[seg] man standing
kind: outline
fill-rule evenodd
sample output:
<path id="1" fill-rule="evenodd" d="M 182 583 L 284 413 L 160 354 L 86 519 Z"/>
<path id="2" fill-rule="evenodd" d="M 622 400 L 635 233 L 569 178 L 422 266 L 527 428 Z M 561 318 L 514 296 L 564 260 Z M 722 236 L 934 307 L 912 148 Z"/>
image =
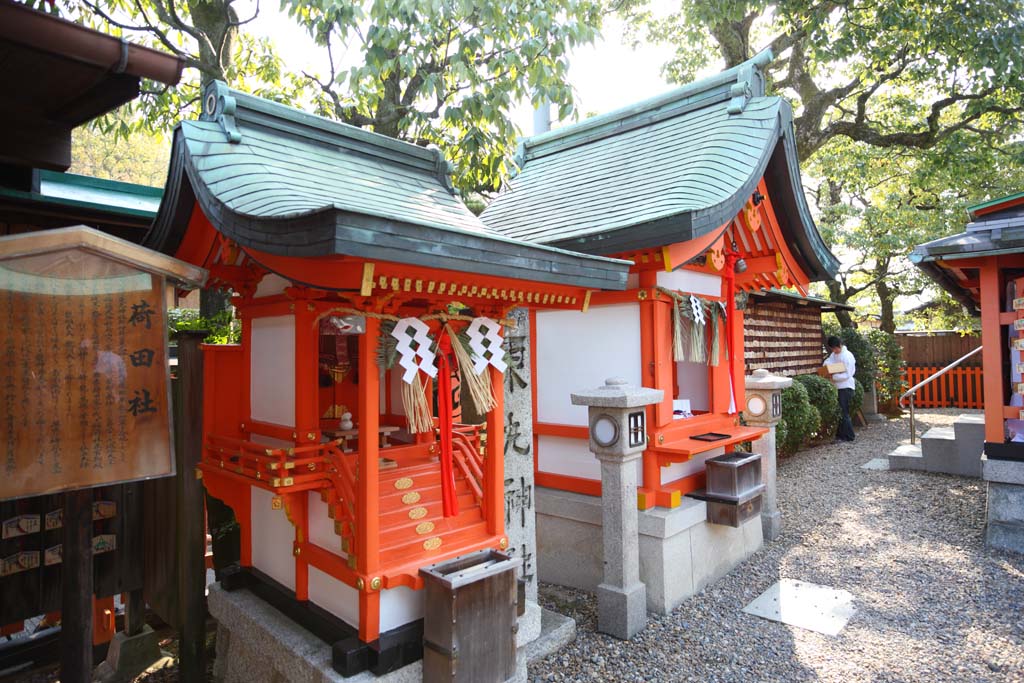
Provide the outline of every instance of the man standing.
<path id="1" fill-rule="evenodd" d="M 855 438 L 850 412 L 850 404 L 854 393 L 856 364 L 854 356 L 842 343 L 841 339 L 835 336 L 830 336 L 826 342 L 831 352 L 824 362 L 824 366 L 835 364 L 842 364 L 846 370 L 836 373 L 830 374 L 830 378 L 838 390 L 838 398 L 841 414 L 841 420 L 837 431 L 836 440 L 852 442 Z"/>

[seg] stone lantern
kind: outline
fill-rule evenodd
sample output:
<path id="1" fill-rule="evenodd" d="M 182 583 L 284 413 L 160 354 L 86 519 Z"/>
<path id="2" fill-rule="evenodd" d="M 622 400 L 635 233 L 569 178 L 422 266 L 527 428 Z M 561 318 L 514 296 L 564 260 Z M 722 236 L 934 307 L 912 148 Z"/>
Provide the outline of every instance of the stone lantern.
<path id="1" fill-rule="evenodd" d="M 638 523 L 636 499 L 637 493 L 637 460 L 646 448 L 646 406 L 661 402 L 664 391 L 631 386 L 623 379 L 612 378 L 595 390 L 571 394 L 572 404 L 588 406 L 590 448 L 601 463 L 604 572 L 602 583 L 597 587 L 598 607 L 598 630 L 621 639 L 629 639 L 643 628 L 646 622 L 646 588 L 639 578 Z"/>
<path id="2" fill-rule="evenodd" d="M 776 426 L 782 417 L 781 404 L 782 390 L 791 386 L 793 382 L 791 378 L 772 375 L 765 369 L 758 369 L 746 378 L 746 398 L 743 416 L 746 422 L 753 426 L 767 427 L 770 431 L 752 443 L 752 452 L 761 455 L 763 483 L 766 485 L 762 500 L 762 514 L 763 535 L 766 540 L 775 540 L 781 532 L 781 517 L 777 504 L 776 471 Z"/>

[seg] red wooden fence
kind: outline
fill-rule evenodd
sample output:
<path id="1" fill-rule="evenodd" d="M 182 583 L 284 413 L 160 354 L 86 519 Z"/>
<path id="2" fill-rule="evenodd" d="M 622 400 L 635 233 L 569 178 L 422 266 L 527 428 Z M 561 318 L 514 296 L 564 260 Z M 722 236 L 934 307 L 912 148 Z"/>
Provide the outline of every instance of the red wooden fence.
<path id="1" fill-rule="evenodd" d="M 915 396 L 915 406 L 921 408 L 961 408 L 978 409 L 983 408 L 983 376 L 981 367 L 957 367 L 918 390 Z M 903 379 L 907 389 L 937 373 L 942 367 L 905 367 L 903 374 Z"/>

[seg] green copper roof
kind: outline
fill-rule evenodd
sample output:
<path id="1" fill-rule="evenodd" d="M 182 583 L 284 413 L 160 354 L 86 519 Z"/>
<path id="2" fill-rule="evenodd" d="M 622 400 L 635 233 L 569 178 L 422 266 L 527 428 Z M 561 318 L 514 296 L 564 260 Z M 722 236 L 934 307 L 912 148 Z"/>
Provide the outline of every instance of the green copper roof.
<path id="1" fill-rule="evenodd" d="M 448 167 L 439 150 L 424 148 L 319 117 L 227 88 L 223 83 L 214 83 L 204 91 L 204 112 L 199 121 L 184 122 L 176 129 L 165 202 L 145 244 L 172 254 L 183 237 L 196 201 L 216 229 L 242 246 L 285 256 L 310 257 L 336 254 L 588 287 L 623 289 L 628 263 L 519 241 L 490 231 L 466 207 L 452 189 Z"/>
<path id="2" fill-rule="evenodd" d="M 105 214 L 128 216 L 152 219 L 156 214 L 161 201 L 162 189 L 68 173 L 39 170 L 39 192 L 30 192 L 0 187 L 0 196 L 43 204 L 64 206 L 101 212 Z"/>
<path id="3" fill-rule="evenodd" d="M 821 240 L 803 196 L 792 130 L 792 109 L 782 98 L 764 96 L 764 79 L 759 69 L 772 58 L 768 51 L 735 68 L 642 103 L 523 141 L 518 158 L 521 171 L 480 217 L 488 227 L 508 236 L 590 253 L 610 254 L 655 247 L 693 239 L 718 229 L 742 210 L 764 176 L 785 234 L 811 279 L 832 278 L 839 264 Z"/>
<path id="4" fill-rule="evenodd" d="M 1005 203 L 1024 198 L 1024 191 L 1007 196 L 994 199 L 967 207 L 967 211 L 971 219 L 975 219 L 977 211 L 999 205 Z"/>

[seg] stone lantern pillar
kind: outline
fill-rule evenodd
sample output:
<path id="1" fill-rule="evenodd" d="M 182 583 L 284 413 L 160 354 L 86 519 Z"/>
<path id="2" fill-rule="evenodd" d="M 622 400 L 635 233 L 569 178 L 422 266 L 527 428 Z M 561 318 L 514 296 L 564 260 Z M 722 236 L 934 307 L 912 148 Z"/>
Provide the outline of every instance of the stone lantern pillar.
<path id="1" fill-rule="evenodd" d="M 752 443 L 752 452 L 761 455 L 763 483 L 766 485 L 762 500 L 762 515 L 763 535 L 766 540 L 776 540 L 781 532 L 781 515 L 777 507 L 776 464 L 776 426 L 782 417 L 781 408 L 781 391 L 794 383 L 791 378 L 772 375 L 765 369 L 758 369 L 746 378 L 746 398 L 743 417 L 750 426 L 768 427 L 769 432 Z"/>
<path id="2" fill-rule="evenodd" d="M 601 387 L 590 391 L 571 394 L 572 404 L 589 406 L 589 448 L 601 462 L 604 573 L 602 583 L 597 587 L 598 607 L 598 630 L 621 639 L 629 639 L 644 628 L 646 621 L 646 586 L 640 582 L 637 498 L 637 460 L 646 448 L 646 406 L 662 401 L 664 391 L 630 386 L 623 379 L 611 378 Z"/>

